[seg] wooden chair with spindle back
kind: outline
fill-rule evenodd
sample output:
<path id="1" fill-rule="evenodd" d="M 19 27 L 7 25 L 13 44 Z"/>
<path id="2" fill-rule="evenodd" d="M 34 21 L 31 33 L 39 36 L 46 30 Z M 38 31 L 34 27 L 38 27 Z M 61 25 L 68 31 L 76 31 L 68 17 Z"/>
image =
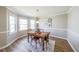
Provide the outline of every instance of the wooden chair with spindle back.
<path id="1" fill-rule="evenodd" d="M 46 48 L 47 48 L 47 44 L 49 44 L 49 36 L 50 32 L 46 34 L 48 35 L 45 37 L 46 44 Z"/>
<path id="2" fill-rule="evenodd" d="M 37 34 L 35 34 L 32 39 L 31 41 L 31 43 L 33 39 L 34 40 L 36 44 L 36 49 L 37 47 L 37 40 L 38 42 L 40 38 L 37 36 L 35 35 Z M 39 28 L 38 30 L 37 28 L 37 31 L 34 31 L 39 34 L 41 33 Z"/>

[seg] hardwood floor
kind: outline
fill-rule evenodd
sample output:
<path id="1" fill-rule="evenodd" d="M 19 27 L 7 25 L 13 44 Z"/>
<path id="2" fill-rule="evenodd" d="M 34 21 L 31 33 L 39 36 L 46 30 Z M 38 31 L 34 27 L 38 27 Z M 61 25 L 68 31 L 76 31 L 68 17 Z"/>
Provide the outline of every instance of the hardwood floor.
<path id="1" fill-rule="evenodd" d="M 73 52 L 72 48 L 71 47 L 67 41 L 67 40 L 56 38 L 55 39 L 55 45 L 54 52 Z"/>
<path id="2" fill-rule="evenodd" d="M 70 45 L 68 44 L 67 40 L 61 39 L 60 38 L 55 38 L 55 37 L 54 38 L 53 37 L 50 37 L 50 41 L 49 42 L 50 43 L 49 45 L 48 48 L 50 48 L 50 49 L 43 51 L 40 50 L 39 52 L 73 52 L 72 48 L 70 47 Z M 38 52 L 38 51 L 36 51 L 36 49 L 33 48 L 34 46 L 29 45 L 27 41 L 27 37 L 21 38 L 17 40 L 17 41 L 12 44 L 12 45 L 9 46 L 10 46 L 2 50 L 0 50 L 1 52 Z M 40 48 L 38 44 L 38 48 Z M 31 48 L 28 47 L 31 46 Z M 54 42 L 55 42 L 55 43 Z M 51 48 L 50 48 L 51 47 Z M 33 50 L 33 51 L 32 51 Z"/>

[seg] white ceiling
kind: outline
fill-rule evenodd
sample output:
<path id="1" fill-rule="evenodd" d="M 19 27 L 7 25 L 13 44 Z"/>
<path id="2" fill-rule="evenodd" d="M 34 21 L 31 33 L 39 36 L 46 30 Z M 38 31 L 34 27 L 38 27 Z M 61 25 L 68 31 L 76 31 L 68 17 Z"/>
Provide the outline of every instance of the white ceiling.
<path id="1" fill-rule="evenodd" d="M 67 12 L 70 7 L 68 6 L 8 6 L 8 8 L 12 9 L 12 10 L 21 15 L 27 16 L 26 15 L 30 16 L 34 17 L 32 16 L 36 17 L 37 16 L 41 18 L 45 18 L 52 17 L 58 14 L 62 14 Z M 39 12 L 35 11 L 38 9 L 39 9 Z"/>

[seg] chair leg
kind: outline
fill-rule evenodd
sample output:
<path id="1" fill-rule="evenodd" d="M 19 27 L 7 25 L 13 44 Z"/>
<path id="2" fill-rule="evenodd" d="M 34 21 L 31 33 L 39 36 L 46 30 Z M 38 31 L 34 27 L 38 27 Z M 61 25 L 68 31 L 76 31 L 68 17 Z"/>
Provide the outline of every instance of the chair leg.
<path id="1" fill-rule="evenodd" d="M 46 40 L 46 50 L 47 48 L 47 44 L 48 42 Z"/>
<path id="2" fill-rule="evenodd" d="M 41 47 L 41 43 L 40 38 L 38 41 Z"/>
<path id="3" fill-rule="evenodd" d="M 40 38 L 40 47 L 42 42 Z"/>
<path id="4" fill-rule="evenodd" d="M 49 40 L 47 40 L 46 43 L 46 50 L 47 48 L 48 43 L 49 45 Z"/>
<path id="5" fill-rule="evenodd" d="M 37 40 L 35 40 L 36 46 L 36 50 L 37 48 Z"/>
<path id="6" fill-rule="evenodd" d="M 32 41 L 33 39 L 31 35 L 31 37 L 31 44 L 32 46 Z"/>
<path id="7" fill-rule="evenodd" d="M 33 39 L 31 35 L 31 43 Z"/>
<path id="8" fill-rule="evenodd" d="M 49 45 L 49 40 L 47 41 L 48 43 Z"/>
<path id="9" fill-rule="evenodd" d="M 31 46 L 32 44 L 32 38 L 31 40 Z"/>

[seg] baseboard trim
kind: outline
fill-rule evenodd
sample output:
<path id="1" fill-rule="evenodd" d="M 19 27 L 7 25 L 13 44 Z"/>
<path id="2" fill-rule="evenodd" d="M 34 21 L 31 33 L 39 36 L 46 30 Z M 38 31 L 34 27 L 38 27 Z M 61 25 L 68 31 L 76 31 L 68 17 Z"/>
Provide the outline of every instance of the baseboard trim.
<path id="1" fill-rule="evenodd" d="M 21 36 L 16 38 L 8 44 L 0 48 L 0 50 L 4 49 L 11 45 L 12 44 L 17 40 L 20 38 L 25 37 L 23 36 L 27 36 L 28 35 L 23 35 Z M 58 36 L 53 36 L 52 34 L 52 37 L 55 37 L 67 40 L 67 38 L 60 37 Z"/>
<path id="2" fill-rule="evenodd" d="M 59 39 L 64 39 L 68 41 L 69 45 L 70 45 L 74 52 L 77 52 L 70 42 L 66 39 L 68 39 L 69 38 L 65 38 L 57 36 L 52 36 L 54 37 L 61 38 Z"/>
<path id="3" fill-rule="evenodd" d="M 20 38 L 25 37 L 23 36 L 27 36 L 28 35 L 25 35 L 18 37 L 8 44 L 0 48 L 0 50 L 4 49 L 11 45 L 12 44 L 17 40 Z M 67 40 L 71 47 L 75 52 L 77 52 L 72 45 L 67 39 L 68 38 L 65 38 L 57 36 L 53 36 L 51 37 L 55 37 Z"/>
<path id="4" fill-rule="evenodd" d="M 20 38 L 25 37 L 23 36 L 27 36 L 28 35 L 23 35 L 21 36 L 16 38 L 8 44 L 0 48 L 0 50 L 4 49 L 11 45 L 12 44 L 17 40 Z"/>
<path id="5" fill-rule="evenodd" d="M 67 38 L 57 36 L 53 36 L 53 37 L 57 37 L 58 38 L 67 40 Z"/>
<path id="6" fill-rule="evenodd" d="M 79 34 L 76 33 L 70 30 L 68 30 L 68 33 L 73 34 L 75 36 L 79 37 Z M 68 42 L 71 46 L 74 51 L 74 52 L 78 52 L 77 51 L 73 46 L 69 40 L 67 40 Z"/>
<path id="7" fill-rule="evenodd" d="M 70 42 L 68 41 L 70 40 L 67 40 L 69 44 L 74 51 L 75 52 L 77 52 Z"/>

